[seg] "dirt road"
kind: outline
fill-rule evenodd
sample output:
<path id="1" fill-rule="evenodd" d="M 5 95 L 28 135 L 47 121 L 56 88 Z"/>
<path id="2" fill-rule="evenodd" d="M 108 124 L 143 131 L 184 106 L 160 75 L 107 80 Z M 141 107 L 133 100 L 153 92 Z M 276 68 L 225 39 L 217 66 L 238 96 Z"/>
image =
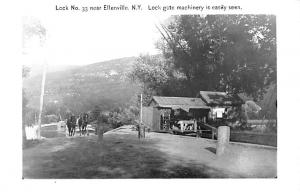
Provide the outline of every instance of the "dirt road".
<path id="1" fill-rule="evenodd" d="M 104 141 L 102 146 L 97 143 L 97 136 L 92 135 L 83 137 L 66 138 L 62 137 L 56 138 L 46 139 L 36 146 L 23 150 L 23 174 L 24 178 L 232 178 L 255 177 L 270 177 L 272 178 L 276 176 L 276 150 L 245 146 L 235 145 L 231 145 L 228 153 L 221 157 L 217 157 L 215 153 L 215 142 L 207 139 L 189 137 L 159 133 L 146 133 L 146 138 L 139 140 L 137 137 L 137 132 L 130 129 L 130 126 L 125 126 L 118 129 L 105 133 L 104 137 Z"/>

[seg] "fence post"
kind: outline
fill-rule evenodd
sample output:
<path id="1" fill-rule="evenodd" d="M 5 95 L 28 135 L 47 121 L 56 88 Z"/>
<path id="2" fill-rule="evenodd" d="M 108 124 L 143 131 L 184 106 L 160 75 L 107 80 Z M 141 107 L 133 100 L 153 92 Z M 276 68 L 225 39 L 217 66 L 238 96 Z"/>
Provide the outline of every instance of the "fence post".
<path id="1" fill-rule="evenodd" d="M 145 125 L 142 125 L 142 137 L 145 138 Z"/>
<path id="2" fill-rule="evenodd" d="M 142 93 L 140 96 L 140 122 L 138 132 L 138 137 L 141 138 L 145 138 L 145 127 L 143 125 L 143 102 Z"/>
<path id="3" fill-rule="evenodd" d="M 141 124 L 136 125 L 138 126 L 138 137 L 140 140 L 141 136 Z"/>
<path id="4" fill-rule="evenodd" d="M 217 143 L 217 147 L 216 154 L 219 156 L 223 154 L 224 154 L 229 143 L 230 133 L 230 127 L 226 126 L 220 126 L 219 128 L 218 126 L 218 131 L 217 138 L 218 136 Z"/>

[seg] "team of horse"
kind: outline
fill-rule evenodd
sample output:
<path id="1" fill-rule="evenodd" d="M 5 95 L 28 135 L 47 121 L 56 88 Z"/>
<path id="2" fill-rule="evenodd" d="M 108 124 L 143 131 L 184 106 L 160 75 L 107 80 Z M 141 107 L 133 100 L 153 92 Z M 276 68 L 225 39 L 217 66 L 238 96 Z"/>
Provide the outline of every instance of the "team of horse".
<path id="1" fill-rule="evenodd" d="M 79 129 L 80 136 L 83 135 L 88 135 L 87 127 L 88 123 L 88 117 L 89 117 L 87 113 L 83 113 L 85 114 L 80 114 L 78 118 L 77 119 L 75 115 L 70 115 L 68 119 L 66 125 L 67 123 L 68 132 L 69 136 L 74 136 L 76 131 L 76 127 L 80 128 Z"/>

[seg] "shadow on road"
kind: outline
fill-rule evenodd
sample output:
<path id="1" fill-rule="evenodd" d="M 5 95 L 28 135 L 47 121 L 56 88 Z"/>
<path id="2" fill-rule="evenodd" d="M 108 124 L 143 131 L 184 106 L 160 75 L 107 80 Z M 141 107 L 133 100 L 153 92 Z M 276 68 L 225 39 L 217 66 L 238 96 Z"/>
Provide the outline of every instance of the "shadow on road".
<path id="1" fill-rule="evenodd" d="M 35 147 L 23 151 L 23 178 L 96 178 L 185 178 L 223 178 L 229 176 L 219 170 L 208 167 L 204 165 L 200 165 L 193 162 L 187 162 L 168 155 L 155 148 L 155 140 L 140 140 L 130 135 L 111 135 L 104 137 L 103 146 L 98 145 L 96 136 L 88 137 L 80 137 L 68 139 L 60 138 L 50 139 L 43 143 Z"/>
<path id="2" fill-rule="evenodd" d="M 214 154 L 216 154 L 216 148 L 212 147 L 209 147 L 205 148 L 205 149 L 213 153 Z"/>

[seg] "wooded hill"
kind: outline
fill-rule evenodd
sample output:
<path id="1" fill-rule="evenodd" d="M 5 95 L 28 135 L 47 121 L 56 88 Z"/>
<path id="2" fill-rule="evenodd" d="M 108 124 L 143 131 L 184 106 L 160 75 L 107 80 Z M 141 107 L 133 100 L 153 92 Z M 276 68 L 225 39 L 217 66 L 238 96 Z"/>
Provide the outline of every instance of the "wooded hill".
<path id="1" fill-rule="evenodd" d="M 127 103 L 135 94 L 138 87 L 127 79 L 127 75 L 136 59 L 135 57 L 128 57 L 102 62 L 96 63 L 84 66 L 78 67 L 74 69 L 63 71 L 48 73 L 46 78 L 45 93 L 45 106 L 49 113 L 53 112 L 54 113 L 68 111 L 78 113 L 91 110 L 95 105 L 99 105 L 102 110 L 109 110 L 116 107 L 119 107 Z M 27 97 L 29 101 L 28 107 L 38 109 L 39 105 L 40 90 L 42 75 L 30 77 L 24 81 L 23 85 L 25 89 Z"/>
<path id="2" fill-rule="evenodd" d="M 63 113 L 68 110 L 75 112 L 88 111 L 94 108 L 95 105 L 99 105 L 101 109 L 109 111 L 117 107 L 120 107 L 132 101 L 137 101 L 136 95 L 138 91 L 138 86 L 134 84 L 127 78 L 127 74 L 131 71 L 136 58 L 134 57 L 128 57 L 102 62 L 96 63 L 71 69 L 64 71 L 52 72 L 47 75 L 45 90 L 45 105 L 49 114 L 53 113 L 57 114 L 58 110 Z M 24 81 L 24 86 L 29 103 L 28 107 L 38 110 L 39 104 L 41 80 L 41 75 L 30 77 Z M 275 102 L 277 98 L 276 87 L 274 84 L 268 90 L 264 97 L 265 98 L 257 103 L 262 107 L 262 111 L 264 115 L 266 111 L 271 111 L 271 117 L 276 119 L 276 111 Z M 251 99 L 251 98 L 244 96 L 243 99 Z"/>

